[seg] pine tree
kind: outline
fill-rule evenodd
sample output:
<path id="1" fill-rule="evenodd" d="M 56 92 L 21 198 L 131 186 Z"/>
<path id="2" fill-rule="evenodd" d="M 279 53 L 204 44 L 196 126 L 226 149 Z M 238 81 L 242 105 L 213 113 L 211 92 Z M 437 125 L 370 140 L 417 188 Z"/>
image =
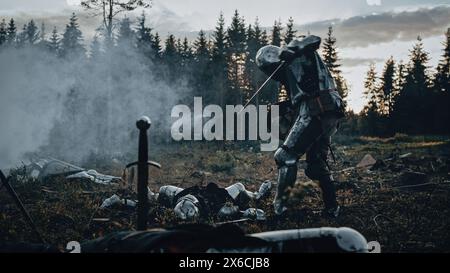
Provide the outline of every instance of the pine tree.
<path id="1" fill-rule="evenodd" d="M 274 82 L 270 82 L 267 86 L 263 92 L 261 93 L 261 97 L 267 102 L 273 103 L 275 101 L 279 101 L 281 95 L 287 92 L 282 90 L 284 90 L 284 88 L 280 83 Z M 272 29 L 271 38 L 271 44 L 277 46 L 281 46 L 282 40 L 282 33 L 283 29 L 282 25 L 281 20 L 277 20 L 279 21 L 275 21 Z"/>
<path id="2" fill-rule="evenodd" d="M 153 36 L 151 32 L 152 32 L 152 28 L 146 27 L 146 17 L 144 11 L 138 21 L 138 27 L 136 31 L 136 35 L 137 41 L 136 40 L 138 50 L 145 56 L 149 57 L 153 57 L 152 52 L 153 52 L 152 47 Z"/>
<path id="3" fill-rule="evenodd" d="M 227 30 L 228 44 L 228 48 L 230 52 L 230 53 L 234 53 L 239 54 L 245 52 L 246 44 L 246 33 L 244 20 L 240 15 L 237 9 L 235 12 L 232 18 L 231 24 Z"/>
<path id="4" fill-rule="evenodd" d="M 56 27 L 54 27 L 49 41 L 48 40 L 47 46 L 48 50 L 54 54 L 54 55 L 58 55 L 59 54 L 60 44 L 60 39 Z"/>
<path id="5" fill-rule="evenodd" d="M 271 104 L 277 101 L 279 94 L 275 91 L 279 88 L 279 84 L 272 80 L 258 95 L 257 100 L 257 104 L 262 103 Z M 259 22 L 256 18 L 255 25 L 255 38 L 257 41 L 256 50 L 258 50 L 262 47 L 269 44 L 268 36 L 266 30 L 261 30 Z M 268 76 L 262 72 L 259 68 L 255 68 L 256 72 L 254 73 L 256 74 L 255 81 L 257 82 L 255 86 L 255 92 L 259 86 Z M 255 60 L 257 51 L 254 54 L 253 60 L 254 58 Z M 256 63 L 253 64 L 256 66 Z"/>
<path id="6" fill-rule="evenodd" d="M 188 62 L 188 58 L 189 52 L 185 52 L 184 43 L 181 38 L 177 38 L 176 44 L 177 58 L 180 73 L 186 76 L 187 76 L 188 70 L 188 69 L 191 69 L 187 67 L 186 66 Z M 189 44 L 187 44 L 188 46 L 189 48 Z"/>
<path id="7" fill-rule="evenodd" d="M 183 49 L 183 47 L 182 43 L 181 38 L 177 38 L 176 41 L 176 48 L 177 54 L 181 57 Z"/>
<path id="8" fill-rule="evenodd" d="M 16 37 L 16 43 L 15 41 L 16 46 L 20 48 L 21 47 L 25 46 L 27 43 L 27 24 L 24 24 L 22 28 L 22 31 L 17 34 Z"/>
<path id="9" fill-rule="evenodd" d="M 227 48 L 228 50 L 227 59 L 228 65 L 229 93 L 227 94 L 228 102 L 234 104 L 242 104 L 244 100 L 245 84 L 246 84 L 245 73 L 246 51 L 246 30 L 244 20 L 236 9 L 230 25 L 227 30 L 228 44 Z"/>
<path id="10" fill-rule="evenodd" d="M 286 26 L 286 30 L 283 37 L 284 44 L 287 45 L 295 38 L 296 34 L 296 32 L 298 31 L 294 30 L 294 21 L 292 17 L 290 17 Z"/>
<path id="11" fill-rule="evenodd" d="M 31 20 L 31 21 L 24 25 L 21 32 L 17 35 L 17 45 L 20 47 L 27 45 L 34 45 L 39 39 L 39 32 L 34 20 Z"/>
<path id="12" fill-rule="evenodd" d="M 101 44 L 99 40 L 97 35 L 95 35 L 92 42 L 91 41 L 90 50 L 90 60 L 95 60 L 99 58 L 103 54 L 101 48 Z"/>
<path id="13" fill-rule="evenodd" d="M 266 31 L 261 29 L 260 24 L 258 18 L 256 18 L 253 28 L 250 24 L 247 29 L 247 46 L 249 54 L 249 58 L 254 60 L 256 56 L 257 51 L 268 43 L 267 39 L 267 35 Z"/>
<path id="14" fill-rule="evenodd" d="M 79 29 L 78 23 L 77 22 L 78 18 L 76 16 L 74 12 L 71 17 L 68 25 L 66 25 L 66 29 L 61 40 L 61 54 L 63 57 L 72 56 L 79 56 L 85 53 L 85 49 L 83 45 L 83 40 L 82 33 Z"/>
<path id="15" fill-rule="evenodd" d="M 393 104 L 393 100 L 395 95 L 395 62 L 392 56 L 386 62 L 382 73 L 381 80 L 380 91 L 378 96 L 379 108 L 381 114 L 385 115 L 389 115 L 392 111 Z"/>
<path id="16" fill-rule="evenodd" d="M 256 42 L 255 31 L 252 25 L 250 24 L 249 24 L 246 30 L 246 36 L 247 42 L 246 40 L 247 45 L 247 49 L 250 53 L 255 51 L 256 46 Z"/>
<path id="17" fill-rule="evenodd" d="M 192 58 L 192 50 L 191 48 L 188 40 L 187 37 L 184 37 L 181 49 L 181 54 L 183 61 L 183 65 L 187 66 L 188 61 Z"/>
<path id="18" fill-rule="evenodd" d="M 259 86 L 267 77 L 257 66 L 255 61 L 256 55 L 259 49 L 264 46 L 268 44 L 267 35 L 266 31 L 261 29 L 260 24 L 257 17 L 255 20 L 254 26 L 249 25 L 247 29 L 247 40 L 248 56 L 245 67 L 246 67 L 246 72 L 249 83 L 249 90 L 252 94 L 256 91 Z M 271 82 L 258 94 L 254 101 L 257 106 L 261 102 L 268 103 L 276 101 L 276 95 L 274 98 L 275 91 L 278 85 Z"/>
<path id="19" fill-rule="evenodd" d="M 197 38 L 194 42 L 195 57 L 197 61 L 201 62 L 205 62 L 209 59 L 209 55 L 208 42 L 205 36 L 205 34 L 203 30 L 200 30 L 199 34 Z"/>
<path id="20" fill-rule="evenodd" d="M 45 24 L 43 21 L 41 24 L 40 36 L 38 45 L 43 49 L 46 49 L 48 41 L 46 39 L 46 29 Z"/>
<path id="21" fill-rule="evenodd" d="M 165 42 L 165 47 L 163 55 L 167 58 L 171 58 L 175 57 L 177 53 L 175 37 L 171 33 L 167 38 Z"/>
<path id="22" fill-rule="evenodd" d="M 430 80 L 427 69 L 428 69 L 427 64 L 429 60 L 429 55 L 424 49 L 422 40 L 420 36 L 417 38 L 417 42 L 410 53 L 410 67 L 409 67 L 406 79 L 406 83 L 410 88 L 414 87 L 412 92 L 416 92 L 416 95 L 420 96 L 424 96 L 428 90 L 430 84 Z"/>
<path id="23" fill-rule="evenodd" d="M 134 46 L 135 33 L 134 32 L 131 27 L 131 23 L 129 18 L 125 16 L 125 18 L 121 20 L 117 36 L 117 45 L 119 46 L 126 47 L 126 51 L 127 50 Z"/>
<path id="24" fill-rule="evenodd" d="M 32 20 L 27 24 L 26 29 L 26 41 L 31 45 L 35 44 L 39 39 L 40 35 L 38 29 L 38 28 L 35 23 L 34 20 Z"/>
<path id="25" fill-rule="evenodd" d="M 16 41 L 17 31 L 17 30 L 14 19 L 12 18 L 11 18 L 8 24 L 7 31 L 7 37 L 6 41 L 9 46 L 14 45 Z"/>
<path id="26" fill-rule="evenodd" d="M 397 67 L 395 77 L 395 93 L 394 97 L 395 98 L 397 98 L 400 92 L 403 88 L 406 81 L 406 67 L 402 60 L 400 61 Z M 395 102 L 395 100 L 394 98 L 394 102 Z"/>
<path id="27" fill-rule="evenodd" d="M 251 94 L 254 90 L 257 83 L 255 83 L 256 72 L 255 63 L 255 57 L 257 50 L 257 44 L 258 42 L 256 38 L 256 34 L 254 29 L 251 24 L 249 24 L 246 31 L 247 47 L 247 57 L 245 61 L 245 76 L 248 80 L 248 84 L 245 88 L 247 92 L 247 96 L 251 96 Z M 260 101 L 256 101 L 257 105 Z"/>
<path id="28" fill-rule="evenodd" d="M 394 93 L 392 97 L 392 110 L 390 113 L 389 117 L 392 127 L 394 128 L 393 131 L 396 131 L 396 116 L 398 115 L 398 111 L 396 111 L 396 107 L 397 108 L 400 95 L 401 92 L 404 88 L 406 80 L 406 71 L 407 67 L 403 62 L 402 60 L 398 63 L 397 67 L 394 80 Z"/>
<path id="29" fill-rule="evenodd" d="M 339 61 L 336 43 L 336 39 L 333 35 L 333 28 L 330 26 L 328 30 L 327 36 L 323 43 L 323 49 L 322 53 L 324 60 L 324 62 L 328 67 L 330 71 L 336 82 L 337 88 L 339 93 L 345 102 L 348 95 L 348 86 L 346 81 L 342 75 L 340 68 L 341 65 Z"/>
<path id="30" fill-rule="evenodd" d="M 362 118 L 364 126 L 361 130 L 364 134 L 373 135 L 379 135 L 379 131 L 378 124 L 379 120 L 378 105 L 378 93 L 379 89 L 377 81 L 377 77 L 374 64 L 371 64 L 365 78 L 364 85 L 364 91 L 363 93 L 367 100 L 368 100 L 367 104 L 364 108 Z"/>
<path id="31" fill-rule="evenodd" d="M 282 37 L 281 36 L 282 28 L 283 30 L 281 20 L 277 20 L 279 21 L 275 21 L 272 29 L 271 42 L 271 44 L 277 46 L 281 46 Z"/>
<path id="32" fill-rule="evenodd" d="M 222 12 L 220 14 L 217 25 L 213 34 L 213 47 L 212 51 L 213 59 L 221 59 L 225 62 L 227 39 L 225 29 L 225 20 Z"/>
<path id="33" fill-rule="evenodd" d="M 183 40 L 179 39 L 178 38 L 177 45 L 177 49 L 179 57 L 179 63 L 182 74 L 188 78 L 188 80 L 192 80 L 192 75 L 196 75 L 195 74 L 192 70 L 193 55 L 193 49 L 190 44 L 187 38 L 185 36 Z"/>
<path id="34" fill-rule="evenodd" d="M 45 40 L 46 34 L 46 27 L 44 22 L 41 23 L 40 39 L 41 41 Z"/>
<path id="35" fill-rule="evenodd" d="M 0 21 L 0 47 L 4 44 L 6 43 L 7 37 L 7 32 L 5 19 L 3 19 L 1 23 Z"/>
<path id="36" fill-rule="evenodd" d="M 339 71 L 340 73 L 339 69 L 340 65 L 338 63 L 338 59 L 336 47 L 336 39 L 333 35 L 333 28 L 330 26 L 328 30 L 327 36 L 325 40 L 323 42 L 323 59 L 332 74 L 337 74 Z"/>
<path id="37" fill-rule="evenodd" d="M 427 69 L 427 63 L 429 59 L 428 53 L 424 51 L 422 40 L 419 36 L 417 41 L 410 53 L 410 62 L 407 69 L 403 86 L 399 93 L 394 105 L 394 114 L 396 127 L 400 132 L 416 134 L 421 133 L 428 133 L 430 129 L 431 111 L 430 99 L 431 95 L 430 88 L 430 80 Z"/>
<path id="38" fill-rule="evenodd" d="M 210 54 L 208 46 L 208 42 L 205 35 L 204 31 L 200 30 L 198 36 L 193 44 L 194 52 L 194 60 L 196 69 L 196 73 L 194 73 L 194 86 L 196 90 L 194 91 L 194 95 L 199 95 L 203 97 L 204 103 L 209 104 L 214 103 L 215 95 L 211 89 L 209 88 L 211 79 L 210 80 L 209 62 L 210 58 Z"/>
<path id="39" fill-rule="evenodd" d="M 435 105 L 434 118 L 434 125 L 436 133 L 443 134 L 450 134 L 450 129 L 447 122 L 442 122 L 450 120 L 450 53 L 450 28 L 448 28 L 445 36 L 445 40 L 443 43 L 444 48 L 442 57 L 436 70 L 434 77 L 433 86 L 434 93 L 433 105 Z"/>
<path id="40" fill-rule="evenodd" d="M 245 71 L 245 64 L 247 56 L 246 53 L 246 32 L 244 19 L 240 16 L 238 11 L 236 9 L 231 20 L 231 23 L 227 30 L 227 48 L 228 86 L 229 91 L 227 95 L 228 103 L 237 104 L 242 104 L 244 100 L 245 85 L 246 83 L 244 69 Z"/>
<path id="41" fill-rule="evenodd" d="M 179 78 L 176 76 L 179 75 L 180 71 L 180 62 L 178 53 L 176 45 L 176 40 L 174 36 L 175 35 L 170 34 L 169 35 L 165 41 L 165 46 L 164 50 L 162 54 L 162 59 L 167 66 L 168 68 L 166 72 L 168 73 L 165 76 L 168 80 L 172 82 Z"/>
<path id="42" fill-rule="evenodd" d="M 364 91 L 363 93 L 366 98 L 368 102 L 364 110 L 366 112 L 377 112 L 378 110 L 378 90 L 377 77 L 376 73 L 375 66 L 374 64 L 370 64 L 369 69 L 366 75 L 364 83 Z"/>
<path id="43" fill-rule="evenodd" d="M 439 63 L 438 68 L 437 66 L 437 71 L 434 77 L 434 86 L 435 90 L 449 93 L 450 91 L 450 28 L 448 28 L 445 37 L 446 35 L 445 40 L 443 44 L 444 46 L 442 58 Z"/>
<path id="44" fill-rule="evenodd" d="M 227 49 L 227 38 L 225 28 L 225 20 L 223 14 L 224 13 L 220 13 L 217 24 L 214 31 L 212 35 L 213 40 L 212 51 L 212 64 L 211 62 L 212 75 L 214 87 L 213 90 L 216 90 L 216 96 L 214 100 L 221 106 L 224 107 L 225 105 L 225 91 L 226 93 L 228 79 L 226 55 Z"/>
<path id="45" fill-rule="evenodd" d="M 162 51 L 162 49 L 160 37 L 158 33 L 156 32 L 152 40 L 151 47 L 153 51 L 154 56 L 154 60 L 156 60 L 160 59 Z"/>
<path id="46" fill-rule="evenodd" d="M 254 27 L 254 31 L 255 39 L 257 42 L 257 47 L 259 50 L 259 48 L 268 44 L 268 39 L 266 30 L 261 29 L 260 23 L 258 18 L 255 19 Z"/>

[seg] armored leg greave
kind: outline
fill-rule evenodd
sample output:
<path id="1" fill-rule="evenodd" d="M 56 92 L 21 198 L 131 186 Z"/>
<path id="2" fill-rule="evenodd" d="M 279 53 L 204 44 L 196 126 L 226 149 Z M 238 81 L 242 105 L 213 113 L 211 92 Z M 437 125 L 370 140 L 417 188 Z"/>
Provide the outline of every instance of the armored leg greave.
<path id="1" fill-rule="evenodd" d="M 296 164 L 292 166 L 284 166 L 278 169 L 278 181 L 277 190 L 274 201 L 275 214 L 280 214 L 284 212 L 285 208 L 287 189 L 295 184 L 296 179 L 297 175 L 297 166 Z"/>
<path id="2" fill-rule="evenodd" d="M 323 179 L 319 180 L 319 185 L 322 191 L 322 195 L 325 208 L 327 210 L 336 208 L 338 205 L 336 199 L 336 192 L 334 182 L 331 178 L 331 177 L 327 179 Z"/>
<path id="3" fill-rule="evenodd" d="M 293 126 L 282 147 L 277 150 L 274 156 L 278 169 L 278 180 L 277 191 L 274 202 L 275 214 L 281 214 L 285 209 L 285 201 L 288 188 L 293 186 L 295 183 L 297 175 L 297 161 L 315 141 L 320 135 L 322 129 L 320 125 L 320 121 L 307 116 L 299 116 Z"/>
<path id="4" fill-rule="evenodd" d="M 322 120 L 324 134 L 310 147 L 306 154 L 307 167 L 305 173 L 310 179 L 319 181 L 320 189 L 321 187 L 325 210 L 329 210 L 336 209 L 338 206 L 336 199 L 336 192 L 333 178 L 328 167 L 327 160 L 329 150 L 329 146 L 331 142 L 331 135 L 335 134 L 337 121 L 335 118 L 326 118 Z"/>
<path id="5" fill-rule="evenodd" d="M 320 119 L 314 118 L 307 116 L 300 116 L 296 121 L 289 134 L 282 148 L 278 149 L 275 155 L 275 160 L 278 166 L 278 184 L 277 193 L 274 202 L 275 212 L 278 214 L 283 212 L 286 208 L 284 208 L 287 188 L 293 186 L 296 180 L 297 164 L 298 158 L 306 152 L 307 167 L 305 173 L 310 179 L 319 181 L 322 191 L 325 208 L 327 210 L 332 210 L 338 207 L 336 200 L 336 193 L 333 179 L 327 164 L 328 151 L 331 140 L 331 136 L 336 132 L 337 118 L 333 117 L 324 117 Z"/>

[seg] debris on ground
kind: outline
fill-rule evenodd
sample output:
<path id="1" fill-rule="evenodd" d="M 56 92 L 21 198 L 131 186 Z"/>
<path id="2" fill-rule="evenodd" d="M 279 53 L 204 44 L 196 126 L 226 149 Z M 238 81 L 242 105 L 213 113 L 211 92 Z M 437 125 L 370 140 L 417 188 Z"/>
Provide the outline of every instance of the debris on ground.
<path id="1" fill-rule="evenodd" d="M 88 180 L 95 183 L 107 185 L 116 184 L 123 180 L 119 177 L 101 174 L 94 170 L 88 170 L 60 160 L 54 159 L 40 159 L 24 167 L 25 171 L 25 174 L 32 178 L 40 180 L 44 180 L 51 177 L 59 176 L 63 176 L 67 179 L 75 179 Z"/>
<path id="2" fill-rule="evenodd" d="M 408 157 L 412 155 L 412 153 L 405 153 L 407 154 L 403 154 L 398 157 L 401 159 Z"/>
<path id="3" fill-rule="evenodd" d="M 381 169 L 387 166 L 384 160 L 380 159 L 376 160 L 375 164 L 373 164 L 370 168 L 371 172 L 372 171 L 376 170 Z"/>
<path id="4" fill-rule="evenodd" d="M 100 207 L 102 209 L 111 207 L 118 204 L 131 207 L 136 207 L 136 205 L 137 201 L 130 200 L 128 199 L 124 199 L 120 198 L 117 194 L 114 194 L 114 195 L 106 199 L 105 199 Z"/>
<path id="5" fill-rule="evenodd" d="M 375 160 L 371 154 L 366 154 L 356 166 L 358 168 L 364 168 L 374 166 L 372 165 L 376 164 L 377 160 Z"/>
<path id="6" fill-rule="evenodd" d="M 429 178 L 427 174 L 420 172 L 411 171 L 407 171 L 403 173 L 400 179 L 401 184 L 404 185 L 415 185 L 424 184 L 428 182 Z"/>
<path id="7" fill-rule="evenodd" d="M 328 226 L 332 227 L 347 226 L 360 232 L 369 241 L 379 241 L 382 252 L 449 252 L 450 245 L 450 140 L 444 140 L 426 142 L 421 138 L 412 137 L 404 141 L 389 142 L 377 141 L 364 142 L 347 140 L 345 144 L 334 147 L 339 160 L 329 163 L 338 181 L 336 184 L 338 201 L 343 208 L 337 221 L 325 218 L 319 213 L 323 207 L 320 188 L 306 177 L 300 167 L 298 174 L 298 182 L 291 190 L 289 203 L 290 208 L 282 218 L 275 216 L 272 203 L 274 195 L 273 190 L 268 199 L 258 203 L 253 207 L 265 211 L 265 221 L 231 220 L 247 234 L 271 231 Z M 136 212 L 134 208 L 120 204 L 103 209 L 99 209 L 104 200 L 116 194 L 122 199 L 136 200 L 136 193 L 128 189 L 107 186 L 83 179 L 78 183 L 74 183 L 63 176 L 49 176 L 44 181 L 29 178 L 29 183 L 22 183 L 16 172 L 11 172 L 11 182 L 45 239 L 53 245 L 65 246 L 68 241 L 89 241 L 117 231 L 132 230 L 136 227 Z M 223 188 L 241 181 L 249 191 L 256 192 L 264 180 L 276 180 L 277 170 L 271 153 L 257 153 L 227 145 L 225 151 L 216 152 L 217 146 L 203 143 L 195 143 L 191 145 L 173 145 L 169 147 L 156 147 L 151 151 L 154 158 L 164 166 L 171 166 L 157 170 L 151 170 L 149 188 L 156 192 L 162 185 L 176 185 L 184 188 L 215 182 Z M 38 242 L 12 200 L 4 190 L 0 188 L 0 242 Z M 172 209 L 164 207 L 156 202 L 151 202 L 149 214 L 149 228 L 166 228 L 189 222 L 179 221 Z M 355 168 L 366 154 L 371 154 L 373 164 L 363 168 Z M 216 171 L 217 167 L 226 158 L 233 168 L 228 171 Z M 204 180 L 190 176 L 195 169 L 208 174 Z M 113 167 L 101 171 L 113 174 L 122 173 L 122 168 Z M 215 224 L 218 219 L 202 219 L 201 224 Z M 340 150 L 345 146 L 345 154 Z"/>
<path id="8" fill-rule="evenodd" d="M 108 175 L 100 174 L 97 171 L 93 170 L 86 170 L 88 171 L 83 171 L 67 176 L 66 179 L 86 179 L 91 181 L 95 183 L 109 185 L 119 183 L 122 179 L 119 177 L 112 176 Z"/>
<path id="9" fill-rule="evenodd" d="M 242 212 L 242 216 L 245 218 L 253 219 L 255 220 L 262 221 L 266 220 L 266 216 L 264 211 L 260 209 L 253 208 L 249 208 Z"/>

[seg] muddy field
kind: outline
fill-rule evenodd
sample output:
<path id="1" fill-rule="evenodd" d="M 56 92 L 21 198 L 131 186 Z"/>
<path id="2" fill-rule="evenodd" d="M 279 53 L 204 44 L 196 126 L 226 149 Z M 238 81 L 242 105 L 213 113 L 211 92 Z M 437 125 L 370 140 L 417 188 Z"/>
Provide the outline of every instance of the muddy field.
<path id="1" fill-rule="evenodd" d="M 296 186 L 291 191 L 290 204 L 292 208 L 283 218 L 274 217 L 271 205 L 273 194 L 266 201 L 254 205 L 266 211 L 267 220 L 263 222 L 249 221 L 238 224 L 248 233 L 280 229 L 303 228 L 330 226 L 347 226 L 358 230 L 370 241 L 379 241 L 383 252 L 450 252 L 450 139 L 441 137 L 411 137 L 399 135 L 388 139 L 358 137 L 354 138 L 338 137 L 333 148 L 337 162 L 329 161 L 337 181 L 338 199 L 343 208 L 339 220 L 324 219 L 321 215 L 322 206 L 319 189 L 315 183 L 307 179 L 300 169 Z M 107 209 L 98 209 L 103 200 L 115 193 L 124 197 L 135 198 L 135 194 L 128 189 L 107 187 L 86 182 L 69 182 L 59 177 L 44 182 L 28 180 L 16 176 L 10 179 L 46 240 L 62 249 L 71 240 L 82 241 L 92 239 L 113 231 L 134 229 L 136 219 L 135 210 L 118 206 Z M 183 187 L 214 182 L 224 186 L 241 181 L 249 190 L 256 191 L 263 180 L 276 181 L 276 169 L 271 153 L 257 153 L 257 146 L 214 145 L 203 143 L 195 143 L 152 149 L 150 158 L 163 164 L 161 170 L 152 169 L 150 175 L 150 188 L 154 191 L 167 184 Z M 4 189 L 0 189 L 0 242 L 37 242 L 19 211 Z M 152 227 L 175 226 L 177 222 L 172 212 L 153 203 L 151 210 L 150 221 Z M 117 163 L 98 166 L 86 166 L 110 174 L 123 176 L 122 165 Z M 203 219 L 202 221 L 213 225 L 218 219 Z M 356 167 L 366 155 L 366 166 Z"/>

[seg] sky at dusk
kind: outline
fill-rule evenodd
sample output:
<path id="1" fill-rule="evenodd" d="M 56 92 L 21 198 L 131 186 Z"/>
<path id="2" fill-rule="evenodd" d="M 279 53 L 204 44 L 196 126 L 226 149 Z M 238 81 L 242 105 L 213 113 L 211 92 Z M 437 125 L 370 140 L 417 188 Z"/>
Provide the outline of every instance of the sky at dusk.
<path id="1" fill-rule="evenodd" d="M 223 12 L 228 24 L 236 8 L 248 23 L 253 23 L 257 16 L 262 26 L 270 28 L 275 20 L 281 19 L 284 24 L 292 16 L 300 33 L 309 33 L 324 37 L 328 26 L 333 24 L 338 43 L 343 73 L 352 88 L 348 99 L 350 108 L 359 112 L 366 102 L 362 95 L 364 77 L 370 63 L 375 63 L 379 73 L 381 71 L 384 61 L 392 55 L 394 59 L 407 61 L 409 51 L 418 35 L 422 36 L 425 48 L 431 55 L 430 67 L 438 63 L 443 47 L 444 33 L 450 25 L 450 0 L 348 0 L 344 1 L 322 0 L 309 1 L 299 0 L 279 0 L 275 1 L 259 0 L 154 0 L 151 8 L 146 10 L 149 25 L 163 36 L 172 33 L 178 36 L 186 36 L 191 39 L 195 38 L 196 33 L 201 29 L 208 31 L 214 29 L 219 13 Z M 73 10 L 78 13 L 80 26 L 84 33 L 86 41 L 90 41 L 100 23 L 99 19 L 80 8 L 78 0 L 0 0 L 0 19 L 14 17 L 19 24 L 23 25 L 27 20 L 34 19 L 39 23 L 44 22 L 50 30 L 56 25 L 61 32 Z M 128 16 L 132 17 L 143 12 L 140 10 Z"/>

